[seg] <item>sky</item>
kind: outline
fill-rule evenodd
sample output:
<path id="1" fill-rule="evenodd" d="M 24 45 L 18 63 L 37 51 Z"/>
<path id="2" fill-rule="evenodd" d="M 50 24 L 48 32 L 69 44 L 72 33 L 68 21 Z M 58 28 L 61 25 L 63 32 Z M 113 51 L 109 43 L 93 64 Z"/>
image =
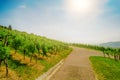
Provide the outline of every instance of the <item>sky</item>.
<path id="1" fill-rule="evenodd" d="M 6 25 L 4 26 L 12 25 L 13 29 L 16 29 L 21 31 L 25 31 L 29 33 L 33 33 L 38 35 L 45 36 L 49 38 L 58 40 L 66 42 L 81 43 L 94 44 L 98 44 L 106 42 L 120 41 L 120 0 L 0 0 L 0 25 Z"/>

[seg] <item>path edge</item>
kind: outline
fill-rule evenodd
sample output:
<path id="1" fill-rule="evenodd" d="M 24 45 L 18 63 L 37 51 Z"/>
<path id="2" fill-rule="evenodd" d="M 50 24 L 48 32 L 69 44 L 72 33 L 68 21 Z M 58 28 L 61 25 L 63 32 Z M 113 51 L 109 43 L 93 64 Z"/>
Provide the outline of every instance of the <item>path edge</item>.
<path id="1" fill-rule="evenodd" d="M 90 59 L 90 56 L 89 59 L 90 63 L 94 76 L 95 74 L 95 79 L 98 80 L 98 76 L 93 67 L 92 63 Z"/>
<path id="2" fill-rule="evenodd" d="M 66 59 L 62 59 L 61 61 L 51 68 L 46 72 L 41 75 L 41 76 L 36 79 L 37 80 L 49 80 L 52 76 L 63 64 L 65 60 Z"/>

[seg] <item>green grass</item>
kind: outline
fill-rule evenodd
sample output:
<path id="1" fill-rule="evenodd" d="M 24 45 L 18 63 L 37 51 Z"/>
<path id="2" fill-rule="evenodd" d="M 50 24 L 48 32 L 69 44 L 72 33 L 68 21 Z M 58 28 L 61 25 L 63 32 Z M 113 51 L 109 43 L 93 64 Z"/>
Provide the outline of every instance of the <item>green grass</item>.
<path id="1" fill-rule="evenodd" d="M 17 79 L 22 80 L 34 80 L 42 74 L 47 71 L 52 67 L 58 63 L 58 62 L 66 57 L 68 56 L 66 55 L 70 55 L 69 54 L 72 50 L 73 49 L 69 49 L 69 50 L 60 51 L 62 52 L 58 54 L 53 56 L 49 57 L 46 59 L 40 60 L 39 58 L 37 65 L 41 65 L 43 68 L 40 70 L 37 69 L 37 68 L 30 66 L 29 66 L 26 64 L 20 62 L 20 60 L 16 60 L 11 58 L 11 59 L 8 60 L 9 71 L 10 70 L 11 70 L 15 72 L 16 73 L 12 73 L 11 76 L 14 75 L 15 75 L 17 76 L 9 77 L 10 78 L 6 80 L 19 80 Z M 24 57 L 22 55 L 18 57 Z M 2 79 L 1 77 L 0 80 Z"/>
<path id="2" fill-rule="evenodd" d="M 58 63 L 60 61 L 69 55 L 72 50 L 72 49 L 68 50 L 62 52 L 58 55 L 53 56 L 48 59 L 50 60 L 40 60 L 40 62 L 44 67 L 43 71 L 41 72 L 43 73 L 47 71 L 52 67 Z"/>
<path id="3" fill-rule="evenodd" d="M 17 74 L 19 78 L 20 79 L 25 80 L 23 79 L 28 80 L 34 80 L 37 75 L 39 74 L 40 74 L 38 70 L 29 66 L 25 65 L 26 64 L 22 64 L 18 61 L 14 60 L 10 60 L 8 61 L 9 65 L 9 68 L 14 71 L 18 73 Z M 35 73 L 36 75 L 34 75 Z"/>
<path id="4" fill-rule="evenodd" d="M 97 74 L 98 80 L 120 80 L 120 61 L 116 61 L 112 59 L 102 57 L 98 56 L 92 56 L 91 55 L 90 60 L 92 63 L 93 68 Z"/>

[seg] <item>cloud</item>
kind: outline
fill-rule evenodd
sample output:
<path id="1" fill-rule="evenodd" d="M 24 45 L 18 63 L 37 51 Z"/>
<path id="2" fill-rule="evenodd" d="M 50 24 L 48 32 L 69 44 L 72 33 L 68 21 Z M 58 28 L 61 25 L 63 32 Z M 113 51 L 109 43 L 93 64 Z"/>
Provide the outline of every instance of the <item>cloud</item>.
<path id="1" fill-rule="evenodd" d="M 75 12 L 73 16 L 69 11 L 68 7 L 68 5 L 66 8 L 65 4 L 61 5 L 45 5 L 47 4 L 42 5 L 38 4 L 38 2 L 36 6 L 26 7 L 26 5 L 21 5 L 21 8 L 25 8 L 27 9 L 20 9 L 20 5 L 18 9 L 15 9 L 7 21 L 7 23 L 9 23 L 14 26 L 15 29 L 20 29 L 18 30 L 26 31 L 30 33 L 34 33 L 37 34 L 51 38 L 68 42 L 74 42 L 93 43 L 99 43 L 103 42 L 120 40 L 120 33 L 119 35 L 120 29 L 120 22 L 119 24 L 120 15 L 108 15 L 108 12 L 105 12 L 109 9 L 106 6 L 106 2 L 107 4 L 108 0 L 92 0 L 93 4 L 94 4 L 93 7 L 89 13 L 90 14 L 86 14 L 82 15 L 81 14 L 77 15 Z M 66 0 L 68 1 L 70 0 Z M 68 10 L 66 10 L 67 8 Z"/>
<path id="2" fill-rule="evenodd" d="M 109 1 L 107 0 L 83 0 L 85 1 L 81 0 L 65 0 L 64 5 L 68 14 L 71 14 L 77 16 L 81 16 L 79 15 L 83 16 L 90 15 L 88 16 L 94 15 L 98 15 L 104 13 L 105 8 L 105 4 Z"/>
<path id="3" fill-rule="evenodd" d="M 19 8 L 25 9 L 26 7 L 27 9 L 26 5 L 20 5 Z"/>

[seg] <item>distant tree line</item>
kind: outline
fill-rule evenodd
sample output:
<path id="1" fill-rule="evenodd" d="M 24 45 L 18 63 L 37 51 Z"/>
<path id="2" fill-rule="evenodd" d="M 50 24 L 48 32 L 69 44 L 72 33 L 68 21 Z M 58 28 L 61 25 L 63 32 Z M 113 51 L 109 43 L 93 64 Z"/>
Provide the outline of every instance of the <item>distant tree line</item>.
<path id="1" fill-rule="evenodd" d="M 102 51 L 104 57 L 113 58 L 115 58 L 113 59 L 117 61 L 120 60 L 120 48 L 118 48 L 106 47 L 95 45 L 82 44 L 81 44 L 74 43 L 69 45 L 72 45 L 80 47 L 88 48 L 97 50 Z"/>

